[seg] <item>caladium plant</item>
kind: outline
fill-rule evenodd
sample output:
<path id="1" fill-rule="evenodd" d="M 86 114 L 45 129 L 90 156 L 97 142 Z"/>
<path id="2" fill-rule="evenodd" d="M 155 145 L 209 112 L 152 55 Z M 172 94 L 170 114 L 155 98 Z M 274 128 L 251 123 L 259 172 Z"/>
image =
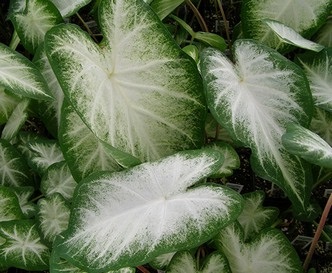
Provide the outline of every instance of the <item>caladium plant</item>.
<path id="1" fill-rule="evenodd" d="M 241 21 L 232 37 L 223 6 L 234 5 L 214 0 L 224 22 L 213 28 L 207 24 L 201 10 L 212 5 L 212 1 L 202 1 L 201 7 L 195 2 L 180 0 L 11 0 L 6 16 L 12 22 L 13 38 L 0 44 L 0 271 L 13 267 L 29 270 L 48 270 L 52 273 L 67 272 L 108 273 L 147 272 L 146 266 L 167 272 L 256 272 L 262 269 L 267 272 L 302 272 L 299 258 L 290 242 L 280 230 L 279 208 L 263 205 L 271 192 L 245 190 L 243 196 L 223 184 L 232 180 L 239 167 L 248 166 L 251 178 L 239 182 L 248 185 L 258 176 L 278 186 L 288 197 L 295 222 L 301 220 L 312 221 L 319 213 L 311 199 L 313 189 L 332 177 L 331 38 L 331 0 L 294 1 L 242 0 Z M 225 26 L 225 39 L 210 29 L 217 30 L 220 25 Z M 241 153 L 250 149 L 250 161 L 245 161 Z"/>

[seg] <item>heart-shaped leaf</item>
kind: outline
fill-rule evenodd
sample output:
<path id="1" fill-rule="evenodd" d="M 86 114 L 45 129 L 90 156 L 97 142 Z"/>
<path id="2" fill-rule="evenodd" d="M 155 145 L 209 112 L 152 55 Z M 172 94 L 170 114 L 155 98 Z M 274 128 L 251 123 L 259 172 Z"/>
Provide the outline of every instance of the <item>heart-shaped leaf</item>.
<path id="1" fill-rule="evenodd" d="M 47 0 L 28 0 L 26 4 L 24 12 L 15 13 L 11 16 L 11 20 L 20 39 L 25 48 L 33 54 L 43 41 L 45 36 L 46 32 L 54 26 L 62 22 L 62 17 L 58 10 L 51 1 Z"/>
<path id="2" fill-rule="evenodd" d="M 277 219 L 279 212 L 278 208 L 274 207 L 263 207 L 263 203 L 265 196 L 264 191 L 256 191 L 244 194 L 243 193 L 244 203 L 244 208 L 237 220 L 238 220 L 242 227 L 244 232 L 244 242 L 254 237 L 263 229 L 268 227 L 274 223 L 272 222 Z"/>
<path id="3" fill-rule="evenodd" d="M 55 237 L 65 230 L 66 230 L 68 225 L 69 219 L 70 210 L 68 205 L 63 197 L 58 193 L 56 193 L 46 198 L 40 199 L 38 203 L 38 215 L 39 227 L 42 233 L 44 239 L 48 242 L 53 243 L 55 239 Z"/>
<path id="4" fill-rule="evenodd" d="M 233 44 L 234 51 L 235 65 L 224 55 L 218 51 L 211 48 L 203 51 L 201 62 L 201 68 L 207 94 L 207 103 L 212 113 L 219 123 L 230 132 L 233 137 L 252 149 L 251 165 L 257 174 L 274 182 L 284 190 L 292 201 L 297 214 L 306 213 L 312 182 L 310 168 L 303 160 L 288 153 L 281 143 L 281 138 L 286 129 L 286 125 L 291 121 L 308 126 L 313 108 L 310 90 L 305 75 L 300 68 L 273 50 L 250 40 L 238 40 Z"/>
<path id="5" fill-rule="evenodd" d="M 232 224 L 222 230 L 216 239 L 217 246 L 227 257 L 232 272 L 244 272 L 248 273 L 267 272 L 277 272 L 298 273 L 303 272 L 300 260 L 295 250 L 285 235 L 279 229 L 267 229 L 263 231 L 253 240 L 248 243 L 244 243 L 242 230 L 240 226 Z"/>
<path id="6" fill-rule="evenodd" d="M 62 195 L 66 200 L 70 200 L 72 198 L 75 187 L 76 189 L 77 183 L 72 176 L 66 161 L 62 161 L 53 164 L 49 166 L 45 173 L 42 177 L 40 185 L 40 189 L 42 193 L 46 196 L 54 195 L 54 193 L 58 193 Z"/>
<path id="7" fill-rule="evenodd" d="M 196 65 L 193 60 L 178 47 L 156 15 L 151 10 L 143 1 L 124 0 L 112 1 L 102 0 L 99 5 L 100 25 L 104 38 L 103 48 L 97 45 L 80 29 L 70 24 L 58 26 L 47 32 L 45 46 L 47 55 L 66 96 L 85 123 L 97 137 L 119 150 L 132 155 L 142 161 L 154 160 L 181 150 L 196 148 L 202 146 L 205 109 L 202 86 Z"/>
<path id="8" fill-rule="evenodd" d="M 14 94 L 31 98 L 40 99 L 51 100 L 52 98 L 49 92 L 48 88 L 44 79 L 40 73 L 37 69 L 27 58 L 6 46 L 0 43 L 0 52 L 1 56 L 0 63 L 0 85 L 1 85 Z"/>
<path id="9" fill-rule="evenodd" d="M 32 220 L 19 220 L 17 221 L 11 221 L 0 223 L 0 236 L 5 239 L 4 243 L 0 245 L 0 264 L 3 263 L 9 267 L 14 267 L 29 270 L 46 270 L 49 268 L 49 264 L 50 253 L 48 247 L 43 244 L 37 230 L 36 223 Z"/>
<path id="10" fill-rule="evenodd" d="M 174 255 L 167 270 L 167 273 L 215 273 L 219 272 L 226 273 L 231 273 L 227 260 L 223 254 L 216 252 L 211 253 L 209 256 L 205 257 L 202 263 L 202 267 L 197 268 L 197 262 L 191 254 L 190 252 L 185 251 L 179 252 Z"/>
<path id="11" fill-rule="evenodd" d="M 225 187 L 209 184 L 191 187 L 198 181 L 208 176 L 217 170 L 220 166 L 219 154 L 212 150 L 201 150 L 182 152 L 153 163 L 146 163 L 121 172 L 110 173 L 106 172 L 92 174 L 79 185 L 75 193 L 69 227 L 62 242 L 58 247 L 56 251 L 70 262 L 88 271 L 101 272 L 144 263 L 161 254 L 197 246 L 213 237 L 221 228 L 237 218 L 242 209 L 242 198 L 234 191 Z"/>
<path id="12" fill-rule="evenodd" d="M 314 100 L 315 105 L 324 109 L 328 111 L 332 112 L 332 48 L 327 48 L 319 53 L 313 54 L 305 54 L 299 57 L 299 61 L 303 67 L 309 81 L 310 86 Z"/>
<path id="13" fill-rule="evenodd" d="M 289 44 L 284 44 L 274 32 L 274 31 L 265 24 L 263 20 L 268 19 L 276 20 L 284 24 L 293 29 L 305 38 L 309 38 L 323 25 L 329 14 L 332 6 L 332 0 L 247 0 L 243 0 L 243 4 L 241 12 L 242 24 L 243 31 L 246 38 L 252 38 L 280 51 L 284 51 L 290 48 Z"/>
<path id="14" fill-rule="evenodd" d="M 291 153 L 299 156 L 312 163 L 323 167 L 332 169 L 332 147 L 318 135 L 308 129 L 296 124 L 288 125 L 286 133 L 282 137 L 282 142 L 286 149 Z"/>

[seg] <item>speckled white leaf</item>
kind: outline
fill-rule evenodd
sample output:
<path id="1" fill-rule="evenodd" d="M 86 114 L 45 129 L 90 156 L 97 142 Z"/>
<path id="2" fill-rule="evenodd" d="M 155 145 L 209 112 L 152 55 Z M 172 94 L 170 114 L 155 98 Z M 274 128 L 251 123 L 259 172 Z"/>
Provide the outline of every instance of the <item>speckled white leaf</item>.
<path id="1" fill-rule="evenodd" d="M 36 204 L 30 201 L 31 196 L 32 196 L 35 191 L 35 189 L 31 186 L 27 186 L 23 187 L 14 187 L 12 188 L 16 196 L 17 196 L 20 207 L 26 219 L 27 218 L 31 218 L 35 215 L 36 211 Z"/>
<path id="2" fill-rule="evenodd" d="M 107 172 L 97 173 L 91 175 L 81 183 L 75 193 L 69 226 L 64 239 L 57 249 L 58 253 L 75 265 L 94 272 L 102 272 L 106 270 L 115 270 L 122 267 L 139 265 L 147 262 L 156 256 L 183 248 L 193 248 L 213 237 L 222 227 L 235 220 L 242 209 L 241 197 L 235 192 L 225 187 L 208 184 L 191 187 L 198 181 L 208 176 L 220 167 L 219 156 L 216 152 L 209 149 L 183 152 L 168 157 L 156 162 L 142 164 L 124 171 L 111 173 Z"/>
<path id="3" fill-rule="evenodd" d="M 243 195 L 244 201 L 244 208 L 237 220 L 238 220 L 242 227 L 244 232 L 244 242 L 251 238 L 254 238 L 262 229 L 267 227 L 272 224 L 277 219 L 279 212 L 278 208 L 274 207 L 263 207 L 263 203 L 265 196 L 264 191 L 255 191 Z"/>
<path id="4" fill-rule="evenodd" d="M 48 247 L 42 243 L 34 221 L 32 220 L 19 220 L 17 221 L 12 221 L 0 223 L 0 236 L 4 238 L 6 242 L 0 245 L 0 264 L 3 262 L 10 267 L 14 267 L 32 271 L 35 270 L 46 270 L 49 268 L 49 264 L 50 253 Z"/>
<path id="5" fill-rule="evenodd" d="M 287 128 L 286 133 L 282 137 L 282 142 L 286 149 L 291 153 L 297 155 L 314 164 L 331 169 L 332 167 L 332 147 L 318 135 L 311 131 L 299 125 L 294 124 L 290 124 Z"/>
<path id="6" fill-rule="evenodd" d="M 302 48 L 318 52 L 320 51 L 325 47 L 321 45 L 304 38 L 297 32 L 293 29 L 289 27 L 286 25 L 274 20 L 273 20 L 266 19 L 262 21 L 267 24 L 282 41 L 289 44 Z"/>
<path id="7" fill-rule="evenodd" d="M 47 87 L 45 80 L 35 66 L 26 58 L 22 55 L 18 53 L 6 46 L 0 43 L 0 85 L 6 88 L 6 89 L 19 96 L 23 96 L 31 98 L 51 100 L 52 98 Z"/>
<path id="8" fill-rule="evenodd" d="M 65 230 L 67 229 L 69 220 L 70 211 L 69 206 L 66 202 L 64 198 L 58 193 L 54 193 L 48 197 L 40 199 L 38 203 L 38 215 L 39 227 L 42 233 L 44 239 L 48 242 L 54 243 L 55 237 Z"/>
<path id="9" fill-rule="evenodd" d="M 215 142 L 212 142 L 205 146 L 213 149 L 216 150 L 221 153 L 223 159 L 223 163 L 221 167 L 218 171 L 218 172 L 212 175 L 213 178 L 224 177 L 230 176 L 233 174 L 233 170 L 239 168 L 240 166 L 240 159 L 237 153 L 234 148 L 230 145 L 226 143 L 219 141 Z"/>
<path id="10" fill-rule="evenodd" d="M 232 272 L 241 273 L 274 272 L 272 273 L 299 273 L 303 272 L 300 260 L 295 250 L 285 235 L 279 229 L 267 229 L 263 231 L 253 240 L 248 243 L 243 243 L 243 236 L 241 228 L 239 226 L 232 224 L 223 229 L 218 236 L 216 240 L 217 247 L 226 255 Z"/>
<path id="11" fill-rule="evenodd" d="M 0 124 L 2 124 L 6 123 L 12 112 L 15 108 L 17 104 L 18 104 L 20 100 L 14 96 L 10 94 L 8 94 L 3 87 L 0 87 Z"/>
<path id="12" fill-rule="evenodd" d="M 290 27 L 304 37 L 309 38 L 319 27 L 323 25 L 329 14 L 332 6 L 332 0 L 247 0 L 243 0 L 242 13 L 242 28 L 246 38 L 252 38 L 260 41 L 271 47 L 282 51 L 289 49 L 289 45 L 285 45 L 262 20 L 267 19 L 276 20 Z"/>
<path id="13" fill-rule="evenodd" d="M 212 113 L 219 123 L 230 132 L 233 137 L 252 149 L 251 165 L 257 174 L 274 182 L 285 191 L 291 200 L 298 214 L 306 213 L 312 182 L 310 169 L 303 160 L 288 153 L 284 148 L 281 142 L 281 137 L 286 130 L 286 125 L 292 121 L 307 126 L 310 120 L 313 106 L 311 94 L 305 75 L 301 69 L 275 51 L 251 40 L 238 40 L 233 44 L 235 64 L 230 61 L 225 55 L 211 48 L 204 51 L 201 60 L 202 74 L 207 94 L 207 103 Z"/>
<path id="14" fill-rule="evenodd" d="M 31 184 L 32 180 L 29 168 L 22 156 L 15 147 L 11 145 L 7 140 L 0 139 L 0 185 L 16 187 L 19 186 L 26 186 Z"/>
<path id="15" fill-rule="evenodd" d="M 72 198 L 74 190 L 77 185 L 77 183 L 72 176 L 66 161 L 62 161 L 53 164 L 49 166 L 45 173 L 42 177 L 40 187 L 41 192 L 46 196 L 49 196 L 55 193 L 61 194 L 66 200 L 70 200 Z"/>
<path id="16" fill-rule="evenodd" d="M 37 51 L 34 57 L 33 61 L 45 79 L 54 99 L 52 102 L 39 101 L 39 107 L 35 107 L 34 111 L 38 111 L 39 116 L 49 131 L 56 137 L 58 136 L 57 132 L 60 124 L 61 110 L 64 98 L 64 95 L 61 87 L 51 67 L 47 57 L 43 45 Z"/>
<path id="17" fill-rule="evenodd" d="M 52 2 L 48 0 L 28 0 L 24 12 L 15 13 L 11 16 L 11 20 L 20 39 L 25 48 L 32 53 L 34 53 L 40 44 L 43 42 L 46 32 L 54 26 L 62 22 L 62 18 L 59 12 Z"/>
<path id="18" fill-rule="evenodd" d="M 46 141 L 34 140 L 36 141 L 31 141 L 26 144 L 28 148 L 30 153 L 29 162 L 31 167 L 42 176 L 45 173 L 48 167 L 57 162 L 63 161 L 64 159 L 63 155 L 58 143 L 54 140 L 44 140 Z"/>
<path id="19" fill-rule="evenodd" d="M 100 27 L 103 33 L 104 40 L 103 47 L 96 45 L 87 34 L 71 24 L 57 26 L 47 33 L 45 46 L 47 55 L 66 96 L 85 123 L 97 137 L 119 150 L 132 155 L 142 161 L 158 159 L 180 150 L 193 149 L 201 146 L 203 139 L 203 133 L 205 110 L 201 81 L 195 62 L 181 50 L 156 16 L 146 4 L 141 1 L 127 0 L 110 1 L 102 0 L 99 6 L 100 10 Z"/>
<path id="20" fill-rule="evenodd" d="M 96 171 L 117 171 L 122 169 L 121 167 L 99 139 L 94 135 L 84 123 L 79 116 L 73 109 L 71 105 L 65 102 L 62 113 L 62 118 L 61 123 L 59 140 L 67 163 L 76 181 L 80 182 L 83 178 Z"/>
<path id="21" fill-rule="evenodd" d="M 224 255 L 220 253 L 216 252 L 211 253 L 209 256 L 205 257 L 203 261 L 200 261 L 201 263 L 197 269 L 197 262 L 194 258 L 190 252 L 184 251 L 178 253 L 174 255 L 167 270 L 167 273 L 225 273 L 231 273 L 228 263 Z"/>
<path id="22" fill-rule="evenodd" d="M 317 54 L 311 54 L 299 56 L 299 60 L 304 69 L 308 79 L 314 100 L 315 105 L 328 111 L 332 112 L 332 48 L 327 48 Z"/>
<path id="23" fill-rule="evenodd" d="M 12 113 L 3 129 L 1 134 L 1 138 L 9 141 L 13 139 L 17 134 L 26 121 L 28 117 L 28 109 L 30 100 L 28 99 L 23 99 L 22 101 L 18 103 Z"/>
<path id="24" fill-rule="evenodd" d="M 3 186 L 0 186 L 0 222 L 23 219 L 23 214 L 20 207 L 17 197 L 11 188 Z"/>

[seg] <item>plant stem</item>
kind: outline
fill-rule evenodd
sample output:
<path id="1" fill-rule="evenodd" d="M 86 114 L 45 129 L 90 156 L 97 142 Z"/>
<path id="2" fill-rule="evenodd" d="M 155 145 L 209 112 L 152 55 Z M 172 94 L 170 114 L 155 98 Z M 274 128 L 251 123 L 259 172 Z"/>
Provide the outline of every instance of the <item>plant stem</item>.
<path id="1" fill-rule="evenodd" d="M 135 267 L 142 272 L 145 273 L 150 273 L 150 271 L 145 268 L 146 267 L 140 266 Z"/>
<path id="2" fill-rule="evenodd" d="M 20 42 L 20 38 L 18 36 L 16 31 L 13 32 L 13 33 L 9 47 L 14 50 L 16 50 L 17 47 Z"/>
<path id="3" fill-rule="evenodd" d="M 195 15 L 197 19 L 199 24 L 203 31 L 208 32 L 209 32 L 208 28 L 202 16 L 196 7 L 190 0 L 186 0 L 186 2 L 192 10 Z"/>
<path id="4" fill-rule="evenodd" d="M 318 241 L 323 230 L 327 217 L 332 205 L 332 194 L 330 194 L 329 198 L 326 204 L 323 212 L 318 226 L 315 234 L 313 239 L 308 253 L 306 257 L 305 261 L 303 265 L 304 271 L 306 272 L 310 263 L 312 257 Z"/>
<path id="5" fill-rule="evenodd" d="M 229 29 L 229 24 L 226 17 L 223 7 L 220 0 L 216 0 L 216 1 L 221 13 L 225 27 L 225 30 L 228 43 L 229 47 L 230 49 L 231 47 L 231 41 Z"/>
<path id="6" fill-rule="evenodd" d="M 98 42 L 95 37 L 95 36 L 92 32 L 89 27 L 85 22 L 81 16 L 80 17 L 79 13 L 76 13 L 77 16 L 88 32 L 90 36 L 94 39 L 95 42 Z"/>

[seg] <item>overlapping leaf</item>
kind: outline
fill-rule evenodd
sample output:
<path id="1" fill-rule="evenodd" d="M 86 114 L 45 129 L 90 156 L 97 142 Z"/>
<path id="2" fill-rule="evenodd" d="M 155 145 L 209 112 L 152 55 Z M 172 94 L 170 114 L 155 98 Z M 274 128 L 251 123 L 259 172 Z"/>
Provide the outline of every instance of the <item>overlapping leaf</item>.
<path id="1" fill-rule="evenodd" d="M 251 163 L 255 171 L 261 176 L 269 179 L 285 190 L 299 214 L 306 211 L 310 194 L 312 180 L 309 166 L 306 166 L 304 161 L 288 153 L 284 148 L 281 142 L 281 136 L 286 130 L 286 125 L 291 121 L 308 126 L 311 117 L 312 107 L 312 99 L 308 84 L 304 74 L 300 68 L 273 50 L 250 40 L 237 40 L 234 44 L 234 51 L 235 65 L 224 55 L 213 49 L 208 49 L 204 51 L 201 61 L 202 73 L 207 93 L 207 101 L 212 113 L 222 126 L 230 132 L 233 137 L 252 149 Z"/>
<path id="2" fill-rule="evenodd" d="M 96 272 L 101 272 L 144 263 L 161 254 L 175 251 L 179 249 L 195 247 L 213 237 L 222 227 L 235 220 L 242 209 L 241 197 L 233 190 L 220 186 L 208 184 L 192 187 L 198 181 L 211 174 L 220 167 L 219 154 L 212 150 L 199 150 L 179 153 L 156 162 L 142 164 L 125 171 L 112 173 L 106 172 L 93 174 L 81 183 L 76 191 L 73 208 L 68 229 L 62 242 L 57 249 L 57 253 L 79 267 Z"/>
<path id="3" fill-rule="evenodd" d="M 0 43 L 0 85 L 4 87 L 9 91 L 19 96 L 23 96 L 36 99 L 41 99 L 50 100 L 53 98 L 49 94 L 48 88 L 44 79 L 40 73 L 34 65 L 25 57 L 6 46 Z"/>
<path id="4" fill-rule="evenodd" d="M 156 16 L 144 2 L 130 0 L 112 1 L 102 0 L 100 4 L 100 26 L 104 36 L 103 48 L 98 46 L 82 31 L 71 25 L 63 25 L 53 28 L 46 36 L 46 52 L 52 66 L 60 81 L 66 96 L 84 121 L 95 135 L 115 148 L 132 155 L 143 161 L 157 159 L 180 150 L 195 148 L 202 145 L 205 110 L 201 81 L 195 63 L 179 48 Z"/>

